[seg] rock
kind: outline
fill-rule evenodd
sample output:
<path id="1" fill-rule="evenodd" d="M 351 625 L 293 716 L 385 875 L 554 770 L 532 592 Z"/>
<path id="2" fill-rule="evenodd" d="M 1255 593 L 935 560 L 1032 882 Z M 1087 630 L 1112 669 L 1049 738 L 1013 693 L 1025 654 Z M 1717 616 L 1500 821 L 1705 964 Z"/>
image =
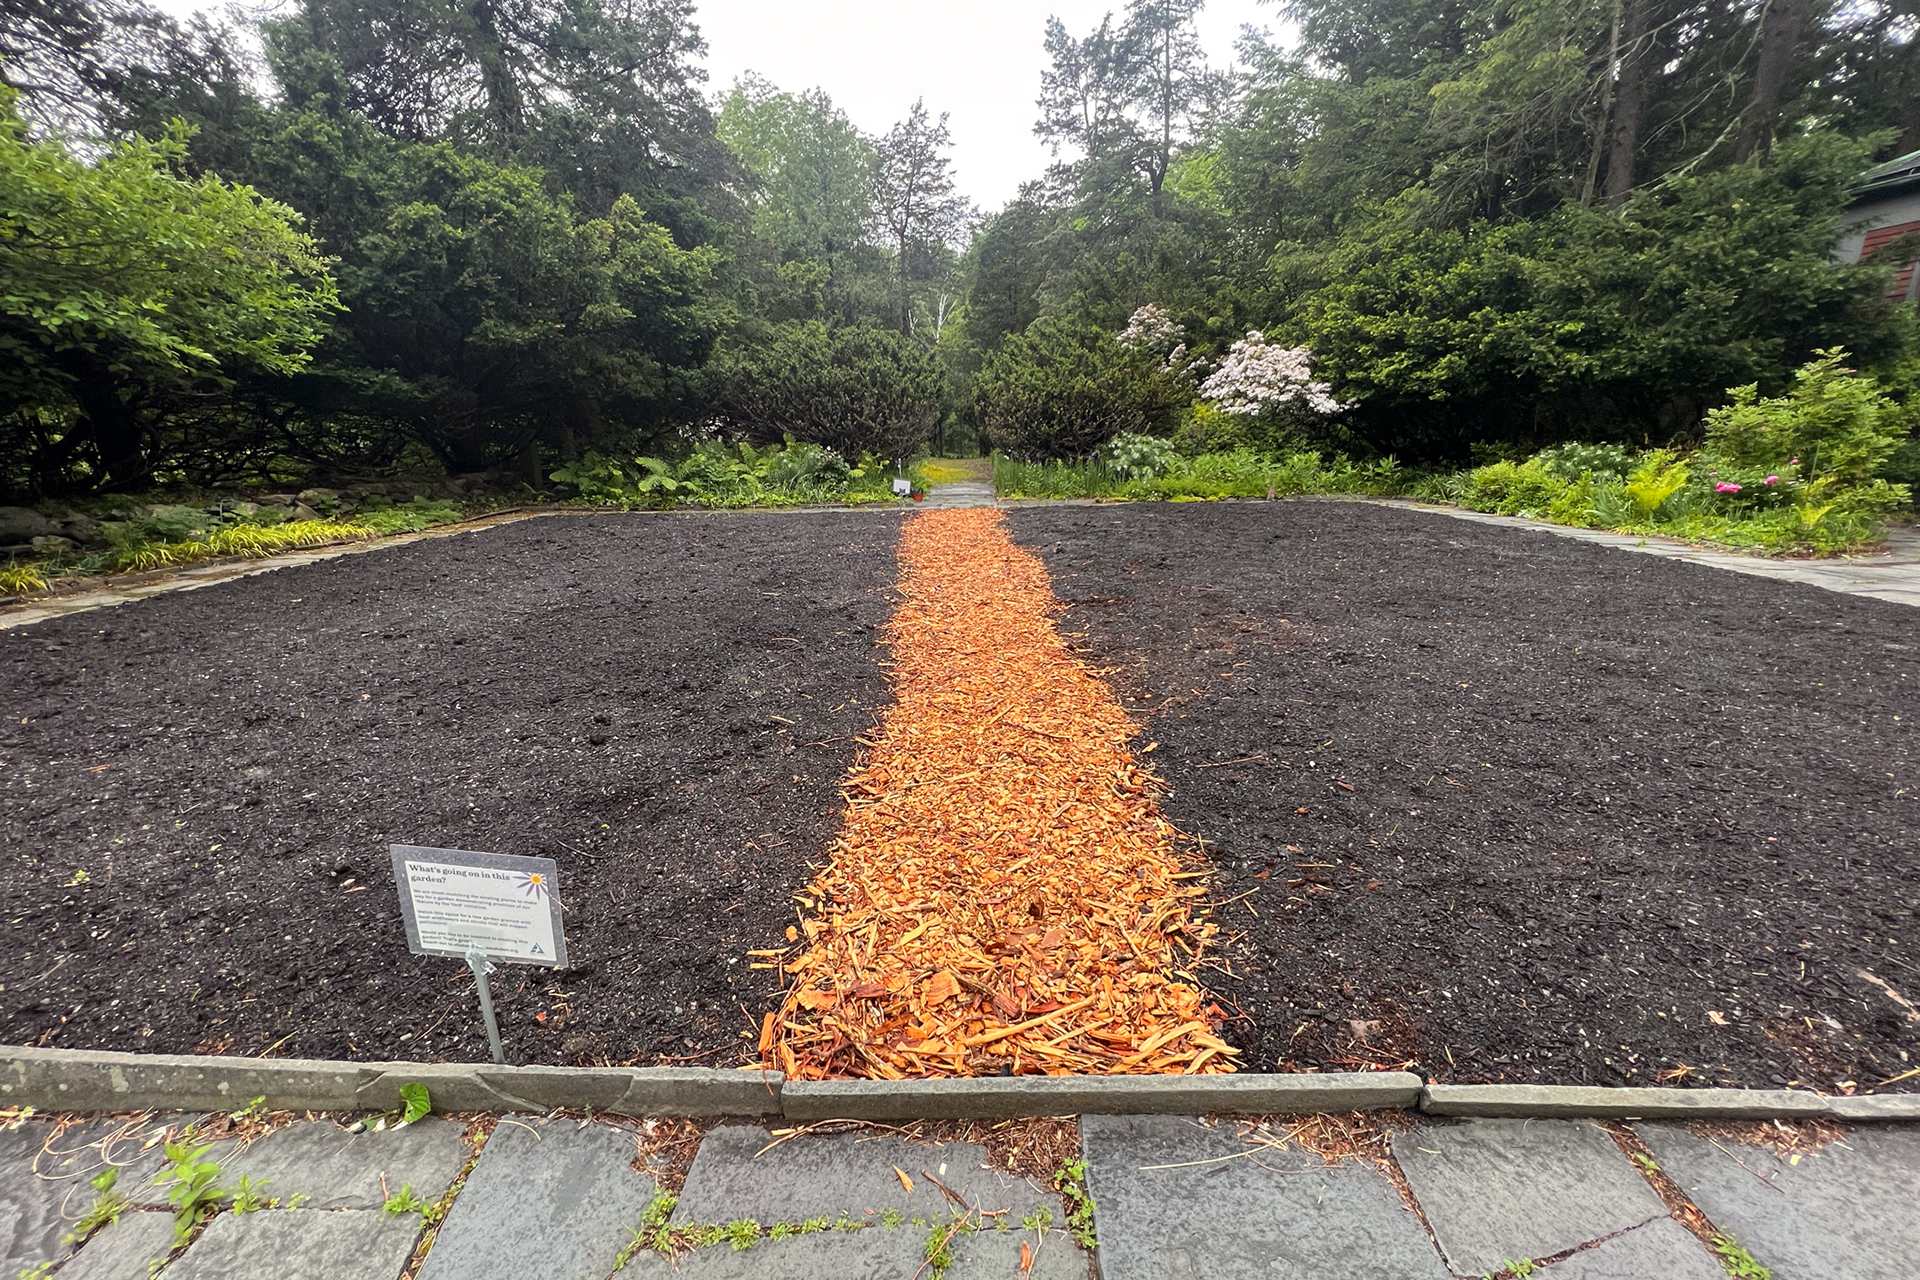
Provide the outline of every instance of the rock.
<path id="1" fill-rule="evenodd" d="M 54 521 L 36 511 L 22 507 L 0 507 L 0 544 L 30 544 L 34 538 L 59 535 L 61 530 Z"/>
<path id="2" fill-rule="evenodd" d="M 31 545 L 36 552 L 50 554 L 77 549 L 77 544 L 67 537 L 54 535 L 38 536 L 32 539 Z"/>
<path id="3" fill-rule="evenodd" d="M 258 501 L 265 505 L 283 507 L 290 507 L 296 504 L 296 498 L 290 494 L 266 494 L 259 497 Z"/>
<path id="4" fill-rule="evenodd" d="M 313 521 L 322 519 L 320 513 L 303 502 L 295 502 L 288 522 Z"/>
<path id="5" fill-rule="evenodd" d="M 75 512 L 70 512 L 58 521 L 62 535 L 81 545 L 98 545 L 104 542 L 99 522 L 86 514 Z"/>
<path id="6" fill-rule="evenodd" d="M 297 504 L 302 504 L 316 511 L 330 515 L 338 511 L 341 505 L 342 498 L 340 492 L 330 488 L 314 487 L 301 491 L 296 498 Z"/>

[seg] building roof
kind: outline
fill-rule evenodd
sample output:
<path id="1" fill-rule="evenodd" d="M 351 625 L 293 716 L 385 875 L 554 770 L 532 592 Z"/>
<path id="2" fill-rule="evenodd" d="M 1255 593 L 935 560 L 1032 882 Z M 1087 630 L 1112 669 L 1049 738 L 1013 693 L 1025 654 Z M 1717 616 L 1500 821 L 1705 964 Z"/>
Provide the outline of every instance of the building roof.
<path id="1" fill-rule="evenodd" d="M 1869 169 L 1856 179 L 1851 192 L 1851 202 L 1855 205 L 1920 187 L 1920 151 L 1913 151 Z"/>

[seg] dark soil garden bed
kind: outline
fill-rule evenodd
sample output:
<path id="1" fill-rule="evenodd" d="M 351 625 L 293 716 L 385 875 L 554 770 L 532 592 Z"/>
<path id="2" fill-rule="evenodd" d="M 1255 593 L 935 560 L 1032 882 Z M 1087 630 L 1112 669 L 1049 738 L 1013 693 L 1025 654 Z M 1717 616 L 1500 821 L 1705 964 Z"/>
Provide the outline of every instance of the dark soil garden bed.
<path id="1" fill-rule="evenodd" d="M 546 518 L 245 579 L 0 632 L 0 788 L 7 930 L 0 946 L 0 1041 L 74 1047 L 352 1057 L 481 1058 L 485 1040 L 463 965 L 408 955 L 387 861 L 390 841 L 549 856 L 559 862 L 573 970 L 509 967 L 494 980 L 512 1058 L 523 1061 L 741 1062 L 776 983 L 744 954 L 782 939 L 800 889 L 839 827 L 841 777 L 887 691 L 875 630 L 887 617 L 898 519 L 884 513 Z"/>
<path id="2" fill-rule="evenodd" d="M 1011 516 L 1015 537 L 1044 555 L 1084 645 L 1148 719 L 1149 761 L 1174 789 L 1166 808 L 1181 829 L 1204 838 L 1219 873 L 1216 918 L 1236 935 L 1201 976 L 1233 1019 L 1226 1026 L 1256 1070 L 1413 1064 L 1441 1080 L 1871 1087 L 1920 1066 L 1920 1025 L 1886 988 L 1920 1004 L 1920 629 L 1910 608 L 1559 539 L 1360 503 L 1289 502 L 1027 509 Z"/>

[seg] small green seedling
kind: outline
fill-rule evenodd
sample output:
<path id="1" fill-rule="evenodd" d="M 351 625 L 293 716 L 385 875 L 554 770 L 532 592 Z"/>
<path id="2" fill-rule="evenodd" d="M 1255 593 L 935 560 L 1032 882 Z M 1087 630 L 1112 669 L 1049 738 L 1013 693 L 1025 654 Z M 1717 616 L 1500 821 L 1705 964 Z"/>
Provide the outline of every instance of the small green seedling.
<path id="1" fill-rule="evenodd" d="M 1096 1206 L 1094 1198 L 1087 1192 L 1085 1184 L 1086 1165 L 1083 1159 L 1068 1160 L 1055 1175 L 1054 1184 L 1062 1196 L 1066 1207 L 1065 1227 L 1077 1244 L 1090 1251 L 1096 1247 L 1097 1239 L 1095 1222 Z"/>
<path id="2" fill-rule="evenodd" d="M 168 1188 L 168 1199 L 175 1212 L 175 1247 L 188 1243 L 196 1227 L 214 1213 L 231 1192 L 220 1184 L 221 1166 L 207 1157 L 214 1149 L 211 1144 L 195 1147 L 187 1143 L 167 1142 L 164 1147 L 165 1162 L 153 1181 L 155 1185 Z"/>
<path id="3" fill-rule="evenodd" d="M 1757 1261 L 1729 1235 L 1721 1234 L 1713 1237 L 1711 1247 L 1718 1256 L 1724 1269 L 1737 1280 L 1772 1280 L 1772 1271 Z"/>
<path id="4" fill-rule="evenodd" d="M 382 1206 L 382 1211 L 386 1216 L 396 1217 L 410 1213 L 419 1214 L 424 1218 L 433 1204 L 417 1194 L 409 1183 L 403 1185 L 399 1191 L 389 1196 Z"/>
<path id="5" fill-rule="evenodd" d="M 82 1244 L 98 1230 L 117 1221 L 129 1203 L 127 1198 L 115 1189 L 120 1171 L 119 1166 L 107 1166 L 89 1179 L 89 1184 L 97 1193 L 93 1203 L 62 1240 L 71 1247 Z"/>
<path id="6" fill-rule="evenodd" d="M 280 1201 L 263 1196 L 259 1193 L 272 1179 L 261 1179 L 257 1182 L 246 1175 L 241 1175 L 231 1197 L 231 1209 L 236 1215 L 278 1207 Z"/>
<path id="7" fill-rule="evenodd" d="M 266 1109 L 265 1104 L 266 1100 L 264 1095 L 254 1098 L 243 1108 L 231 1114 L 231 1119 L 236 1123 L 246 1123 L 259 1119 L 264 1114 Z"/>

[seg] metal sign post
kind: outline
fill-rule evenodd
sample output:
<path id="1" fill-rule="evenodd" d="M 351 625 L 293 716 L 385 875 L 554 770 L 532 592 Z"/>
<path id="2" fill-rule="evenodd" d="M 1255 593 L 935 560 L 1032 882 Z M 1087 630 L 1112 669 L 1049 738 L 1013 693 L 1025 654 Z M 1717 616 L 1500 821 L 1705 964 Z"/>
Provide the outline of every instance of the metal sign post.
<path id="1" fill-rule="evenodd" d="M 401 845 L 389 847 L 411 952 L 460 959 L 472 969 L 494 1063 L 504 1064 L 505 1058 L 488 979 L 496 961 L 566 968 L 567 960 L 556 864 L 550 859 Z"/>

